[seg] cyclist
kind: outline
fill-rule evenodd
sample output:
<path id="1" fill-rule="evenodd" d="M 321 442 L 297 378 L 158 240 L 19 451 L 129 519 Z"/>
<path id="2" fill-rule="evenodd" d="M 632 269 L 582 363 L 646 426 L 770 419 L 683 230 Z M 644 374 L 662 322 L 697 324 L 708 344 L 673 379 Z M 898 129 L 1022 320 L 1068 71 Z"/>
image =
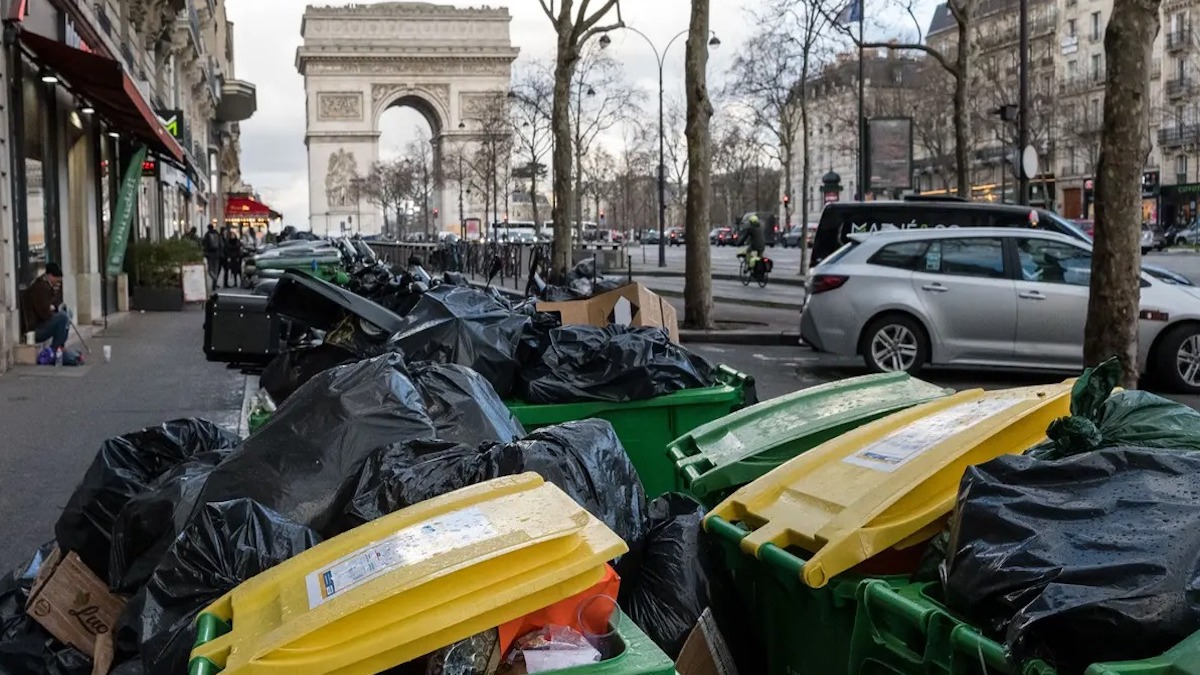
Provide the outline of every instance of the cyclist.
<path id="1" fill-rule="evenodd" d="M 746 263 L 752 277 L 761 277 L 760 261 L 765 251 L 765 237 L 762 226 L 757 215 L 751 215 L 748 220 L 739 240 L 738 245 L 746 245 L 745 254 Z"/>

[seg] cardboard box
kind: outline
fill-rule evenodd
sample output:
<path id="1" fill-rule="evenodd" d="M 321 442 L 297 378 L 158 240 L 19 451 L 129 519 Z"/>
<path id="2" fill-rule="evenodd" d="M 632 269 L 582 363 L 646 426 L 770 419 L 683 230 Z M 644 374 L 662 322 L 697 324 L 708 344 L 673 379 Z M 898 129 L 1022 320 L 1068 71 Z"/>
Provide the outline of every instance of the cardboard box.
<path id="1" fill-rule="evenodd" d="M 107 586 L 72 552 L 63 556 L 60 549 L 56 548 L 47 559 L 36 578 L 26 605 L 26 612 L 55 638 L 88 655 L 96 654 L 98 637 L 111 635 L 126 600 L 110 592 Z"/>
<path id="2" fill-rule="evenodd" d="M 687 638 L 676 662 L 676 672 L 680 675 L 738 675 L 738 671 L 722 635 L 718 629 L 710 609 L 706 609 Z"/>
<path id="3" fill-rule="evenodd" d="M 603 327 L 611 324 L 663 328 L 667 330 L 673 343 L 679 343 L 679 333 L 676 309 L 671 304 L 639 283 L 635 283 L 583 300 L 560 302 L 538 302 L 537 311 L 558 315 L 564 325 L 587 325 Z"/>

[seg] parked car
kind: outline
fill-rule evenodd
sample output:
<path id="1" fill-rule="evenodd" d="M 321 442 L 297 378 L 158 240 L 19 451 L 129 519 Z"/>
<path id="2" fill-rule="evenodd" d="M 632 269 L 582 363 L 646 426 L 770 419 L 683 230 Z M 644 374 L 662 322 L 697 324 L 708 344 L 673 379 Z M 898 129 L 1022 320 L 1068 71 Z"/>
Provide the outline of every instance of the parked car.
<path id="1" fill-rule="evenodd" d="M 1140 243 L 1142 255 L 1145 255 L 1155 250 L 1163 250 L 1166 246 L 1166 237 L 1149 224 L 1143 223 L 1141 227 Z"/>
<path id="2" fill-rule="evenodd" d="M 1200 244 L 1200 220 L 1180 229 L 1171 234 L 1169 238 L 1171 245 L 1180 246 L 1194 246 Z"/>
<path id="3" fill-rule="evenodd" d="M 711 228 L 709 235 L 709 240 L 711 245 L 716 245 L 717 241 L 717 237 L 719 232 L 722 228 Z"/>
<path id="4" fill-rule="evenodd" d="M 736 244 L 737 238 L 736 234 L 733 228 L 725 227 L 717 228 L 715 240 L 712 242 L 717 246 L 732 246 Z"/>
<path id="5" fill-rule="evenodd" d="M 657 245 L 660 240 L 660 236 L 658 230 L 654 229 L 650 229 L 643 232 L 640 241 L 643 244 L 650 244 Z"/>
<path id="6" fill-rule="evenodd" d="M 849 235 L 851 240 L 813 269 L 801 321 L 801 336 L 813 349 L 848 356 L 861 356 L 872 371 L 918 371 L 924 365 L 1006 366 L 1027 369 L 1078 370 L 1083 366 L 1083 342 L 1091 269 L 1091 245 L 1074 236 L 1040 229 L 1009 228 L 927 229 Z M 1143 270 L 1140 302 L 1138 365 L 1142 372 L 1153 374 L 1166 388 L 1193 393 L 1200 392 L 1200 288 L 1170 282 Z"/>
<path id="7" fill-rule="evenodd" d="M 672 228 L 667 231 L 667 244 L 673 246 L 681 246 L 686 244 L 686 236 L 683 228 Z"/>
<path id="8" fill-rule="evenodd" d="M 783 235 L 780 240 L 782 248 L 800 248 L 800 240 L 802 233 L 802 228 L 796 225 Z M 807 244 L 811 247 L 813 240 L 816 227 L 810 225 L 807 232 Z"/>

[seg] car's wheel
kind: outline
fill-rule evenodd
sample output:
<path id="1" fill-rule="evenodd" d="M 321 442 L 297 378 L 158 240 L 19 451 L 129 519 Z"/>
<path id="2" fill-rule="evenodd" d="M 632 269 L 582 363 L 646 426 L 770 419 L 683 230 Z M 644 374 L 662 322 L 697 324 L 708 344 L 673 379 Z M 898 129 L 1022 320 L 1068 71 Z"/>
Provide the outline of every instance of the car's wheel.
<path id="1" fill-rule="evenodd" d="M 1180 393 L 1200 393 L 1200 324 L 1186 324 L 1172 329 L 1160 341 L 1153 356 L 1155 364 L 1154 373 L 1162 385 L 1172 391 Z"/>
<path id="2" fill-rule="evenodd" d="M 873 372 L 907 372 L 915 375 L 929 359 L 929 341 L 922 326 L 910 316 L 903 314 L 889 314 L 880 317 L 871 322 L 863 332 L 860 349 L 867 367 Z"/>

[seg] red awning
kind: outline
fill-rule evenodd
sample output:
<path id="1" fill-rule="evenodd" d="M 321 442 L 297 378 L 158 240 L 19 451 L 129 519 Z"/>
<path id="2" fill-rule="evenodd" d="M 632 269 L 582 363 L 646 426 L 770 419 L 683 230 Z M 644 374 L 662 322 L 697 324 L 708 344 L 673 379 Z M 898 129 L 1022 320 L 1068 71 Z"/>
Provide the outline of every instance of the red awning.
<path id="1" fill-rule="evenodd" d="M 226 201 L 226 218 L 259 219 L 268 219 L 281 217 L 267 205 L 248 197 L 229 196 Z"/>
<path id="2" fill-rule="evenodd" d="M 132 134 L 156 150 L 185 166 L 185 152 L 159 121 L 133 82 L 125 73 L 120 63 L 108 58 L 73 48 L 63 43 L 23 30 L 20 35 L 22 41 L 36 56 L 39 61 L 69 83 L 76 93 L 84 97 L 117 131 Z"/>

